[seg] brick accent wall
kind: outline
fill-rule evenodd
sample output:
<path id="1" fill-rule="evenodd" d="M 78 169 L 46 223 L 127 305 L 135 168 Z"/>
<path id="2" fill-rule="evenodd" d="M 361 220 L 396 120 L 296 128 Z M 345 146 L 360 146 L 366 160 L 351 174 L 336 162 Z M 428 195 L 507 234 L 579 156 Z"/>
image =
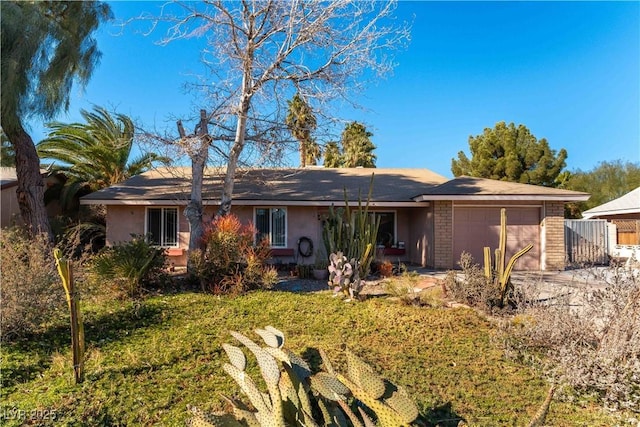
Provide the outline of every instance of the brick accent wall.
<path id="1" fill-rule="evenodd" d="M 434 267 L 438 269 L 450 269 L 454 267 L 453 262 L 453 205 L 451 201 L 434 201 L 434 208 Z"/>
<path id="2" fill-rule="evenodd" d="M 545 202 L 545 210 L 544 226 L 543 230 L 544 234 L 544 264 L 543 269 L 548 270 L 565 270 L 565 252 L 564 229 L 564 202 Z"/>

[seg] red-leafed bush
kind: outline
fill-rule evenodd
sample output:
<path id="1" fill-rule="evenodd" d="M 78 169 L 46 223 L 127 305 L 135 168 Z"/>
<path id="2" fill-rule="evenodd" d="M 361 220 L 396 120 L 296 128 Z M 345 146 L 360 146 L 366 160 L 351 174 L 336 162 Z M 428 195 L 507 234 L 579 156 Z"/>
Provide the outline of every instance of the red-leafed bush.
<path id="1" fill-rule="evenodd" d="M 269 246 L 267 241 L 256 241 L 257 231 L 252 224 L 243 225 L 235 215 L 230 214 L 225 216 L 218 216 L 206 227 L 203 237 L 203 249 L 194 251 L 190 254 L 190 261 L 194 268 L 194 272 L 200 282 L 203 289 L 216 293 L 226 293 L 239 294 L 247 290 L 263 287 L 271 287 L 277 280 L 277 274 L 274 269 L 266 264 L 269 254 Z"/>

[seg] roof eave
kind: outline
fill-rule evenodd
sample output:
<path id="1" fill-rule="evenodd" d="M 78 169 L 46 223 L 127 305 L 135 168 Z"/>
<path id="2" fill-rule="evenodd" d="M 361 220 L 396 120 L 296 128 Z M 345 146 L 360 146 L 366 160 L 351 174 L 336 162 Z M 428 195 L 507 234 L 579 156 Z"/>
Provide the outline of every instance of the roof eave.
<path id="1" fill-rule="evenodd" d="M 588 194 L 584 195 L 580 194 L 576 195 L 492 195 L 481 194 L 477 195 L 420 195 L 413 198 L 413 200 L 417 202 L 434 201 L 552 201 L 573 202 L 584 201 L 588 200 L 590 196 Z"/>
<path id="2" fill-rule="evenodd" d="M 127 206 L 174 206 L 187 205 L 188 199 L 176 200 L 167 200 L 157 199 L 151 200 L 103 199 L 80 199 L 80 205 L 104 205 Z M 238 206 L 303 206 L 316 207 L 345 206 L 345 201 L 315 201 L 251 200 L 234 199 L 232 204 Z M 427 201 L 370 201 L 369 207 L 385 207 L 389 208 L 408 207 L 427 207 L 431 204 Z M 216 206 L 220 205 L 220 200 L 203 200 L 203 205 L 208 206 Z M 349 206 L 358 206 L 358 200 L 349 200 Z"/>
<path id="3" fill-rule="evenodd" d="M 632 214 L 640 214 L 640 208 L 632 208 L 628 209 L 621 209 L 611 210 L 592 212 L 586 211 L 582 213 L 583 218 L 586 219 L 597 217 L 608 216 L 612 216 Z"/>

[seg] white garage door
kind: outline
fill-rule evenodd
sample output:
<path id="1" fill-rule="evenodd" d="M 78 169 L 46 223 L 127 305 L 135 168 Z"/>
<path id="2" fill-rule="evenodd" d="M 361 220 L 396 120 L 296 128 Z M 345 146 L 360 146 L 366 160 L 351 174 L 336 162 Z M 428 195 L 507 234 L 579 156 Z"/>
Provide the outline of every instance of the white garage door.
<path id="1" fill-rule="evenodd" d="M 487 246 L 491 247 L 492 255 L 499 244 L 500 224 L 500 207 L 466 207 L 454 206 L 454 232 L 453 253 L 455 263 L 459 260 L 460 256 L 463 251 L 469 252 L 478 264 L 483 265 L 483 248 Z M 540 270 L 540 207 L 507 207 L 507 261 L 515 253 L 530 243 L 535 246 L 515 264 L 515 270 Z"/>

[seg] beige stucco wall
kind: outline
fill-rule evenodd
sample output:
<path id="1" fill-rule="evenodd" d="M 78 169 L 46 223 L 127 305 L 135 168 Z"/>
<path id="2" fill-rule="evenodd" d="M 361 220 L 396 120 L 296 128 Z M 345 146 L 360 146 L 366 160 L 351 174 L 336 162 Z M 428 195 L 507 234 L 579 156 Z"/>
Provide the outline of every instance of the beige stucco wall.
<path id="1" fill-rule="evenodd" d="M 110 246 L 122 242 L 130 241 L 133 235 L 144 235 L 145 231 L 145 206 L 122 206 L 112 205 L 107 207 L 107 211 L 106 244 Z M 169 262 L 176 266 L 185 266 L 187 261 L 186 249 L 188 248 L 189 236 L 189 227 L 187 219 L 183 214 L 184 208 L 180 206 L 178 208 L 178 235 L 179 247 L 183 251 L 170 251 Z"/>
<path id="2" fill-rule="evenodd" d="M 6 227 L 23 224 L 22 218 L 21 217 L 17 199 L 16 190 L 17 186 L 12 185 L 2 189 L 0 193 L 0 210 L 1 214 L 0 223 L 0 227 Z"/>
<path id="3" fill-rule="evenodd" d="M 294 249 L 295 255 L 275 258 L 276 262 L 288 263 L 293 262 L 308 264 L 314 264 L 316 251 L 324 247 L 322 236 L 322 223 L 321 218 L 328 213 L 328 208 L 308 207 L 291 207 L 286 207 L 287 213 L 287 248 Z M 432 215 L 426 207 L 406 208 L 393 210 L 396 214 L 397 240 L 405 242 L 406 255 L 387 257 L 392 261 L 408 262 L 423 265 L 429 265 L 430 247 L 432 239 L 429 235 L 432 231 Z M 112 205 L 107 207 L 107 245 L 130 240 L 132 234 L 145 234 L 145 206 L 122 206 Z M 183 214 L 184 207 L 179 206 L 179 246 L 185 251 L 182 255 L 169 257 L 176 267 L 186 265 L 186 251 L 189 239 L 189 225 Z M 254 222 L 254 206 L 233 206 L 232 211 L 243 223 Z M 298 256 L 297 248 L 299 239 L 304 236 L 311 239 L 314 246 L 314 253 L 311 257 L 305 258 Z M 209 222 L 217 210 L 217 206 L 205 206 L 204 221 Z M 393 209 L 381 209 L 388 212 Z"/>

